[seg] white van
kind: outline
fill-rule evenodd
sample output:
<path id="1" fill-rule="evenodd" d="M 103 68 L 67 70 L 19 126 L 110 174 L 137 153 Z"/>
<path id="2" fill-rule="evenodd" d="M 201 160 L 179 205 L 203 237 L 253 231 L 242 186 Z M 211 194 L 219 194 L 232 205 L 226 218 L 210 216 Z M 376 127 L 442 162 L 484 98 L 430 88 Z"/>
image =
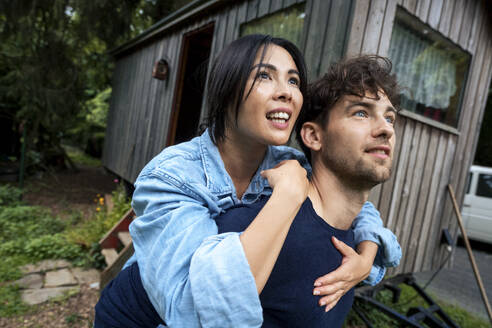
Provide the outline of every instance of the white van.
<path id="1" fill-rule="evenodd" d="M 466 231 L 469 238 L 483 242 L 492 243 L 492 168 L 473 165 L 470 169 L 470 174 L 468 178 L 466 193 L 463 204 L 462 215 Z"/>

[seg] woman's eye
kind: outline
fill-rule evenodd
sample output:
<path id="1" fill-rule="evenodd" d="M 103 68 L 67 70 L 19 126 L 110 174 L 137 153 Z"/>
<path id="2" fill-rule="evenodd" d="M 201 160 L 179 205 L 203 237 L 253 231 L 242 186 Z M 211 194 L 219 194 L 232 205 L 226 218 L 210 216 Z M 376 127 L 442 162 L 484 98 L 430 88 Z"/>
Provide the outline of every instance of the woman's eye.
<path id="1" fill-rule="evenodd" d="M 289 79 L 289 83 L 294 85 L 299 86 L 300 83 L 298 78 L 293 77 Z"/>
<path id="2" fill-rule="evenodd" d="M 258 78 L 263 79 L 269 79 L 270 77 L 270 75 L 266 72 L 262 71 L 264 72 L 259 72 L 257 75 Z"/>

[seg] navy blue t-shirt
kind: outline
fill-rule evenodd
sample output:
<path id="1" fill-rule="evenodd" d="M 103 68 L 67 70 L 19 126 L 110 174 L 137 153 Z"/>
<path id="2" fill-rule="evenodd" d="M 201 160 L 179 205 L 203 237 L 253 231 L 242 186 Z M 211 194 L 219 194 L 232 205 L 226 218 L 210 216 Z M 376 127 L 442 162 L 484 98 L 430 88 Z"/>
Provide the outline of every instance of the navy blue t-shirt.
<path id="1" fill-rule="evenodd" d="M 311 201 L 307 199 L 303 204 L 292 224 L 271 274 L 260 296 L 264 318 L 263 327 L 326 327 L 335 328 L 341 326 L 352 305 L 354 294 L 353 289 L 346 293 L 328 313 L 324 312 L 324 307 L 318 305 L 319 296 L 312 295 L 314 281 L 319 277 L 337 269 L 341 263 L 342 257 L 331 242 L 331 235 L 353 247 L 353 230 L 341 230 L 333 228 L 314 212 Z M 153 307 L 146 293 L 140 278 L 138 264 L 135 262 L 126 268 L 104 289 L 96 306 L 94 328 L 154 327 L 164 323 Z M 264 206 L 268 198 L 264 198 L 253 204 L 241 204 L 230 209 L 224 214 L 216 218 L 219 232 L 244 231 Z"/>
<path id="2" fill-rule="evenodd" d="M 354 293 L 353 288 L 340 299 L 335 307 L 328 312 L 318 304 L 320 297 L 312 294 L 314 287 L 314 280 L 336 269 L 341 265 L 342 255 L 333 245 L 330 236 L 334 236 L 354 248 L 354 237 L 352 229 L 346 230 L 341 230 L 334 228 L 316 214 L 309 197 L 302 205 L 292 224 L 271 274 L 260 296 L 264 319 L 263 327 L 341 327 L 353 303 Z M 263 207 L 268 199 L 266 197 L 255 203 L 239 205 L 230 209 L 224 214 L 215 219 L 220 233 L 244 231 Z"/>

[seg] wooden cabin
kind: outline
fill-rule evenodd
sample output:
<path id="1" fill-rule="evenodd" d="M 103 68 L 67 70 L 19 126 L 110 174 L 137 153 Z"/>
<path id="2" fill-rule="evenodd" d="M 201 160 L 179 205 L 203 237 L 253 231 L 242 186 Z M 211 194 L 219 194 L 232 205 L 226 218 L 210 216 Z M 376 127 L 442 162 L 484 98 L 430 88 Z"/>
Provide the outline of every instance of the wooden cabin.
<path id="1" fill-rule="evenodd" d="M 447 229 L 457 237 L 457 223 L 446 186 L 450 183 L 456 192 L 458 203 L 462 203 L 469 168 L 472 163 L 492 72 L 492 23 L 489 4 L 484 0 L 239 0 L 197 0 L 160 21 L 136 38 L 112 51 L 116 61 L 113 79 L 113 91 L 103 158 L 104 166 L 127 181 L 134 182 L 143 166 L 166 146 L 185 140 L 194 134 L 206 111 L 203 92 L 205 79 L 211 61 L 226 44 L 243 35 L 251 33 L 267 33 L 287 38 L 296 43 L 305 55 L 311 80 L 321 75 L 330 63 L 343 57 L 362 53 L 377 54 L 390 57 L 400 82 L 407 87 L 403 95 L 403 107 L 396 124 L 398 141 L 392 178 L 374 190 L 371 197 L 386 224 L 399 238 L 404 254 L 400 267 L 391 273 L 424 271 L 437 268 L 446 256 L 446 248 L 441 245 L 442 230 Z"/>

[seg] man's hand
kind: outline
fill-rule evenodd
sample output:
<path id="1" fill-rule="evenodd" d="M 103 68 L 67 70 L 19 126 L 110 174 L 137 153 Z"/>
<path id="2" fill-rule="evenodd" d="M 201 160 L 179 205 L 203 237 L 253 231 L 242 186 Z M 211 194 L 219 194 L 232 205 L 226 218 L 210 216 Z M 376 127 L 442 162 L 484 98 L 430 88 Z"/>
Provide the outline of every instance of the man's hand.
<path id="1" fill-rule="evenodd" d="M 319 306 L 325 306 L 325 311 L 327 312 L 334 307 L 342 296 L 353 287 L 364 279 L 369 275 L 378 247 L 375 243 L 365 241 L 359 244 L 358 248 L 361 254 L 358 254 L 355 250 L 332 236 L 332 241 L 334 245 L 340 252 L 343 256 L 342 263 L 340 267 L 328 274 L 317 279 L 314 283 L 313 295 L 324 296 L 319 299 Z"/>

